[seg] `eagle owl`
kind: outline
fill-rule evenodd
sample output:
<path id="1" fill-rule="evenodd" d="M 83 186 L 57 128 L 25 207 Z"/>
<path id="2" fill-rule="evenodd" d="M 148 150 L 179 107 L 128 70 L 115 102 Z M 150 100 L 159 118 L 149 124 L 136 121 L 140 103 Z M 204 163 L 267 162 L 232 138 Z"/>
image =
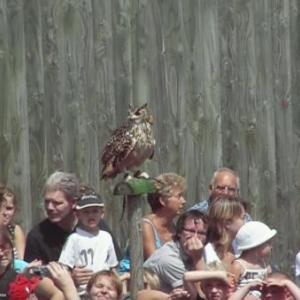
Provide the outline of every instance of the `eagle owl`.
<path id="1" fill-rule="evenodd" d="M 118 174 L 124 171 L 134 170 L 140 166 L 147 158 L 151 159 L 153 157 L 155 142 L 152 131 L 153 117 L 149 112 L 147 108 L 147 103 L 139 107 L 130 107 L 128 114 L 127 123 L 115 130 L 103 150 L 101 160 L 103 166 L 101 179 L 113 178 Z"/>

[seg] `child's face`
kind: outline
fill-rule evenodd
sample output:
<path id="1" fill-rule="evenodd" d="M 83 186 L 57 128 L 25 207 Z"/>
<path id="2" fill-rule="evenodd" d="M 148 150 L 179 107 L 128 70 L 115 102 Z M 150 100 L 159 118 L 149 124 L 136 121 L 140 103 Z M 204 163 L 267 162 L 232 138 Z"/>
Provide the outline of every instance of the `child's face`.
<path id="1" fill-rule="evenodd" d="M 113 284 L 112 279 L 107 276 L 102 276 L 101 275 L 93 285 L 89 293 L 92 299 L 95 300 L 114 300 L 118 299 L 118 295 L 116 289 Z"/>
<path id="2" fill-rule="evenodd" d="M 280 286 L 272 285 L 271 286 L 265 287 L 263 288 L 262 293 L 261 300 L 284 300 L 289 298 L 289 294 L 287 292 L 286 288 Z"/>
<path id="3" fill-rule="evenodd" d="M 270 240 L 266 242 L 260 246 L 259 247 L 257 250 L 258 251 L 261 258 L 265 259 L 269 259 L 271 255 L 273 243 L 272 240 Z"/>
<path id="4" fill-rule="evenodd" d="M 103 214 L 103 209 L 102 207 L 92 206 L 90 207 L 84 208 L 77 211 L 77 214 L 78 218 L 81 222 L 84 227 L 89 230 L 98 229 L 98 224 L 102 218 Z"/>
<path id="5" fill-rule="evenodd" d="M 210 279 L 203 281 L 201 284 L 202 289 L 205 295 L 207 300 L 224 300 L 228 299 L 229 293 L 229 287 L 226 283 L 219 279 Z"/>

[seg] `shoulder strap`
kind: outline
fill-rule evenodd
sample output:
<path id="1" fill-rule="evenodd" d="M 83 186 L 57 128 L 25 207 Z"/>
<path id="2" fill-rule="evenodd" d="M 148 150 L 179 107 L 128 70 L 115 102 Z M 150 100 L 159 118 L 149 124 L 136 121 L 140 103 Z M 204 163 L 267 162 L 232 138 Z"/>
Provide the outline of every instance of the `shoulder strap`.
<path id="1" fill-rule="evenodd" d="M 142 218 L 141 220 L 151 225 L 152 228 L 154 233 L 156 244 L 157 247 L 161 247 L 161 245 L 162 245 L 159 237 L 158 234 L 157 230 L 153 223 L 153 222 L 146 218 Z"/>
<path id="2" fill-rule="evenodd" d="M 245 265 L 240 259 L 236 259 L 235 261 L 241 264 L 245 271 L 247 269 Z"/>

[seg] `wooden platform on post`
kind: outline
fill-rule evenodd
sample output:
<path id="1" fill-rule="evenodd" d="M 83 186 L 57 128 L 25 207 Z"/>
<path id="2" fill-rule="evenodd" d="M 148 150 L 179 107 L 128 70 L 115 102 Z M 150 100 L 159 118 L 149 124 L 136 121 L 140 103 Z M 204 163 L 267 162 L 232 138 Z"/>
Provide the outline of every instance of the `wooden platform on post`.
<path id="1" fill-rule="evenodd" d="M 143 199 L 143 195 L 155 192 L 156 188 L 152 179 L 134 178 L 129 180 L 118 183 L 115 187 L 114 191 L 114 195 L 122 195 L 127 198 L 126 202 L 127 206 L 127 217 L 129 228 L 129 246 L 131 267 L 130 272 L 130 289 L 131 299 L 136 299 L 137 295 L 140 290 L 144 289 L 143 274 L 143 251 L 141 233 L 140 221 L 142 217 L 141 202 Z"/>

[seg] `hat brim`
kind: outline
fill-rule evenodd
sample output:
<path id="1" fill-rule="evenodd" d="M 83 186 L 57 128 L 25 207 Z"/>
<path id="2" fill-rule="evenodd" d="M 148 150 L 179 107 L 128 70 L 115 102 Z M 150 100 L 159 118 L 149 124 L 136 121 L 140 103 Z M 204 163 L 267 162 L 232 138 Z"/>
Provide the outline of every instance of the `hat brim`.
<path id="1" fill-rule="evenodd" d="M 238 251 L 243 251 L 251 249 L 259 246 L 270 240 L 277 234 L 277 230 L 273 229 L 272 229 L 269 235 L 264 237 L 260 239 L 258 239 L 251 244 L 246 245 L 242 246 L 238 246 Z"/>
<path id="2" fill-rule="evenodd" d="M 76 209 L 77 210 L 79 210 L 90 207 L 100 207 L 104 208 L 104 204 L 85 204 L 87 205 L 78 206 L 77 204 Z"/>

